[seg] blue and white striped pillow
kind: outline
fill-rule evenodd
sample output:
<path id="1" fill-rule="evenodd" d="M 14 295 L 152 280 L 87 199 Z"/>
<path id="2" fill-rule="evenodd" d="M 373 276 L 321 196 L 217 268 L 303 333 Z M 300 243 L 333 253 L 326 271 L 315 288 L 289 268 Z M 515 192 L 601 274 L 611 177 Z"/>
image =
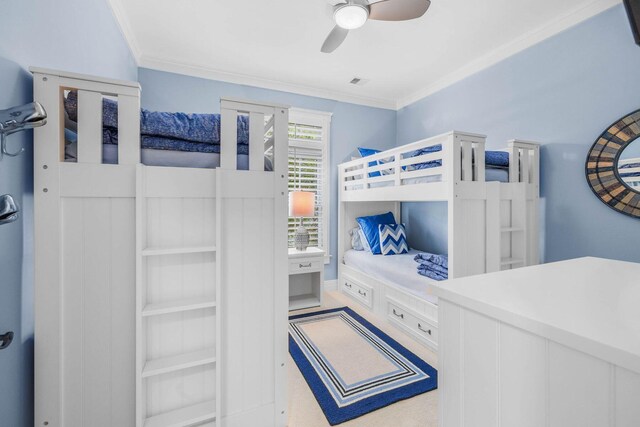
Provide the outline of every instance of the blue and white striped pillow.
<path id="1" fill-rule="evenodd" d="M 378 226 L 381 252 L 384 255 L 391 255 L 408 253 L 409 249 L 406 236 L 406 232 L 404 224 L 381 224 Z"/>

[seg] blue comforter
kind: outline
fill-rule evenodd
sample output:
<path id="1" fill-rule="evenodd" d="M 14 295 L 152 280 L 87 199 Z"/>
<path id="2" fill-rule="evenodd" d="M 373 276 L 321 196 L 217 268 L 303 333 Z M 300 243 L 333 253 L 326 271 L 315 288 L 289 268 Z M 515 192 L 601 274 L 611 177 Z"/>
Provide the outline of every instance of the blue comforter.
<path id="1" fill-rule="evenodd" d="M 160 112 L 153 112 L 145 109 L 141 109 L 140 117 L 141 121 L 141 136 L 145 136 L 175 140 L 187 141 L 193 143 L 220 144 L 220 114 L 195 114 Z M 109 99 L 103 99 L 103 126 L 110 135 L 105 138 L 104 143 L 117 143 L 118 111 L 117 102 Z M 249 120 L 247 116 L 241 114 L 238 118 L 238 144 L 247 145 L 249 141 Z M 70 119 L 77 122 L 77 91 L 71 91 L 64 100 L 65 109 Z"/>
<path id="2" fill-rule="evenodd" d="M 486 166 L 498 168 L 505 168 L 509 166 L 509 155 L 507 152 L 499 151 L 485 151 L 485 162 Z M 442 144 L 432 146 L 423 148 L 415 151 L 408 157 L 415 157 L 426 154 L 442 151 Z M 419 170 L 443 166 L 441 160 L 433 160 L 413 165 L 414 170 Z"/>
<path id="3" fill-rule="evenodd" d="M 184 151 L 189 152 L 214 153 L 220 153 L 220 144 L 195 142 L 185 140 L 145 135 L 141 135 L 141 148 L 145 148 L 159 150 Z M 118 134 L 117 130 L 109 128 L 103 128 L 103 144 L 118 144 Z M 237 154 L 248 155 L 248 144 L 237 144 Z"/>

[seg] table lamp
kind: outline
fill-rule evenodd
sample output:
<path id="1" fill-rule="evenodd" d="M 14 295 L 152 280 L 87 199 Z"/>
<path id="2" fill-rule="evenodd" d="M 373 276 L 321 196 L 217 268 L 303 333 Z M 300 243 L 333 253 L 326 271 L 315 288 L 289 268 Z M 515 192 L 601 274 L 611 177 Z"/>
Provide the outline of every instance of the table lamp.
<path id="1" fill-rule="evenodd" d="M 309 233 L 303 225 L 303 217 L 313 217 L 315 209 L 315 193 L 303 191 L 293 191 L 289 193 L 289 217 L 300 218 L 300 225 L 297 229 L 295 235 L 295 248 L 301 251 L 305 251 L 308 247 L 310 238 Z"/>

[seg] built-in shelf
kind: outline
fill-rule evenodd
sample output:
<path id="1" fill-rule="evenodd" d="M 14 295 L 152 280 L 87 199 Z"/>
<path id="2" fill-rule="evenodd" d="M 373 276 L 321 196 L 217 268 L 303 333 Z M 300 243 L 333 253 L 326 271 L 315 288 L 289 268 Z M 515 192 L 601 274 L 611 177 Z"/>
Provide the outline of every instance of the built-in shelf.
<path id="1" fill-rule="evenodd" d="M 519 227 L 506 227 L 501 229 L 501 232 L 507 233 L 508 232 L 519 232 L 524 231 L 524 229 Z"/>
<path id="2" fill-rule="evenodd" d="M 145 420 L 144 427 L 181 427 L 190 426 L 194 424 L 212 420 L 216 418 L 215 400 L 205 402 L 151 417 Z"/>
<path id="3" fill-rule="evenodd" d="M 199 366 L 215 363 L 215 349 L 211 348 L 194 352 L 163 358 L 150 360 L 146 363 L 142 373 L 142 377 L 145 378 Z"/>
<path id="4" fill-rule="evenodd" d="M 501 260 L 501 266 L 508 266 L 510 265 L 521 264 L 525 262 L 521 259 L 515 258 L 505 258 Z"/>
<path id="5" fill-rule="evenodd" d="M 169 248 L 153 247 L 147 248 L 142 250 L 142 256 L 150 256 L 173 255 L 183 254 L 204 253 L 209 253 L 217 251 L 215 246 L 194 246 L 192 247 L 177 247 Z"/>
<path id="6" fill-rule="evenodd" d="M 320 298 L 314 294 L 303 294 L 305 295 L 290 296 L 289 301 L 289 310 L 297 310 L 314 307 L 320 306 L 321 304 Z"/>
<path id="7" fill-rule="evenodd" d="M 145 306 L 142 311 L 142 316 L 144 317 L 160 315 L 202 309 L 211 308 L 216 306 L 216 302 L 209 297 L 207 298 L 195 298 L 150 304 Z"/>

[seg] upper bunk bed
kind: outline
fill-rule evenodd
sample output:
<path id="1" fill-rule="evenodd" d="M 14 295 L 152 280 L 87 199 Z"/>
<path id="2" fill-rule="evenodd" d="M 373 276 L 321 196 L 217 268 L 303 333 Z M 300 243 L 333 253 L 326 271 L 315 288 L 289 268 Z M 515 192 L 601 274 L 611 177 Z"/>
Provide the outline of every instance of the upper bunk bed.
<path id="1" fill-rule="evenodd" d="M 527 184 L 527 198 L 538 194 L 539 180 L 539 144 L 521 140 L 510 140 L 505 150 L 485 152 L 485 135 L 454 131 L 448 133 L 429 138 L 340 164 L 339 169 L 339 190 L 341 201 L 445 201 L 457 198 L 483 198 L 487 183 Z M 504 193 L 521 191 L 516 187 L 507 185 L 500 190 Z"/>
<path id="2" fill-rule="evenodd" d="M 140 108 L 141 86 L 137 83 L 32 67 L 35 100 L 47 111 L 48 123 L 34 131 L 35 383 L 35 422 L 39 425 L 83 425 L 82 419 L 100 420 L 100 425 L 185 425 L 202 424 L 230 425 L 285 424 L 287 335 L 287 209 L 288 107 L 280 104 L 221 98 L 220 114 L 195 118 L 210 122 L 205 141 L 192 139 L 202 137 L 202 126 L 191 127 L 195 117 L 178 113 L 152 113 Z M 248 398 L 233 380 L 249 372 L 254 379 L 266 371 L 268 377 L 255 392 Z M 146 144 L 148 137 L 170 139 L 167 151 Z M 165 155 L 160 164 L 144 155 L 150 150 Z M 177 147 L 192 144 L 206 152 L 182 152 Z M 261 254 L 248 270 L 244 264 L 257 252 Z M 181 164 L 174 159 L 185 153 L 193 157 Z M 216 154 L 216 159 L 199 162 L 207 154 Z M 151 134 L 159 124 L 163 135 Z M 167 123 L 187 125 L 168 129 Z M 265 152 L 272 166 L 265 168 Z M 211 98 L 212 111 L 219 100 Z"/>

